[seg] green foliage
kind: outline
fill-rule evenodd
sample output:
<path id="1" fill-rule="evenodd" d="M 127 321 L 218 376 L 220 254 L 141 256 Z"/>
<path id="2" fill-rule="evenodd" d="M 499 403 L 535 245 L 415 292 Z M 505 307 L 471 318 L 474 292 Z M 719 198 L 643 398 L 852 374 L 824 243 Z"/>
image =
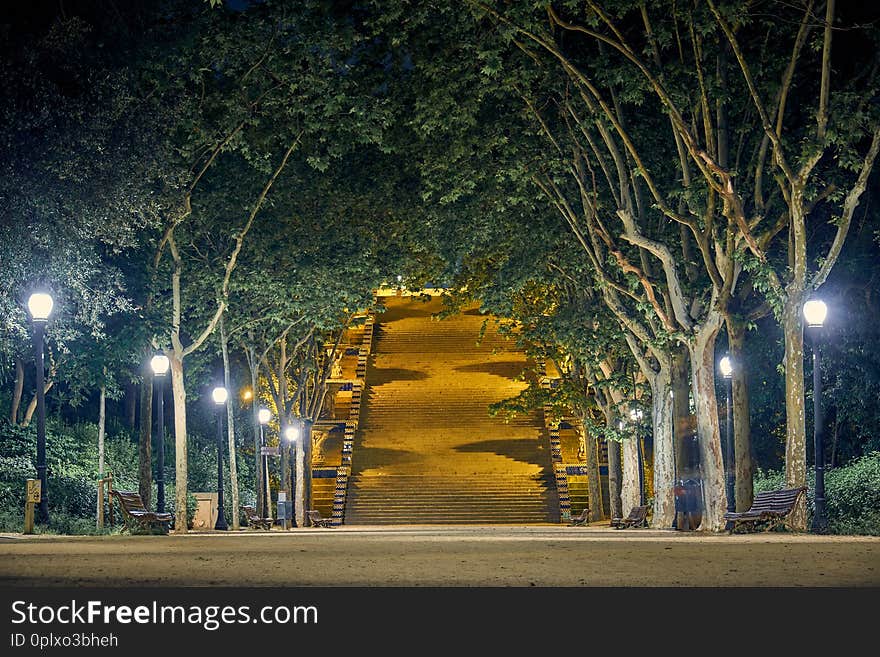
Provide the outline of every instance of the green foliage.
<path id="1" fill-rule="evenodd" d="M 859 534 L 880 535 L 880 452 L 872 452 L 844 466 L 826 470 L 825 480 L 827 513 L 830 531 L 837 534 Z M 784 471 L 765 471 L 759 469 L 754 480 L 754 492 L 774 490 L 785 487 Z M 813 487 L 814 481 L 811 477 L 808 481 L 808 495 L 809 509 L 813 508 L 814 491 Z"/>

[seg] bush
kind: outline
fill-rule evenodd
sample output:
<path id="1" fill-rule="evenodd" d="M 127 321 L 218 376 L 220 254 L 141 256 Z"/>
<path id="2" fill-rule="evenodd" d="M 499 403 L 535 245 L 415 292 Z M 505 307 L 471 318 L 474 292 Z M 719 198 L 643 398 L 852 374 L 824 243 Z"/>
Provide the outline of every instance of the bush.
<path id="1" fill-rule="evenodd" d="M 836 533 L 880 535 L 880 452 L 873 452 L 853 461 L 844 467 L 839 467 L 827 472 L 825 479 L 826 489 L 826 503 L 831 530 Z"/>
<path id="2" fill-rule="evenodd" d="M 880 452 L 872 452 L 844 466 L 828 470 L 825 476 L 826 498 L 826 507 L 830 532 L 837 534 L 859 534 L 880 535 Z M 784 473 L 780 471 L 764 471 L 758 470 L 754 480 L 754 488 L 756 492 L 780 489 L 785 487 Z M 810 471 L 808 479 L 808 509 L 812 515 L 814 507 L 814 479 Z"/>

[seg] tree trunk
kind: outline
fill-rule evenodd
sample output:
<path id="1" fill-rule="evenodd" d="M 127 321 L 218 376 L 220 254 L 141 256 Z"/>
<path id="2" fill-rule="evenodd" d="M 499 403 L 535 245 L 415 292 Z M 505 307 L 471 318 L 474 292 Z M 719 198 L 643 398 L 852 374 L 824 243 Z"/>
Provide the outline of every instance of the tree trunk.
<path id="1" fill-rule="evenodd" d="M 136 411 L 138 390 L 137 383 L 133 381 L 129 381 L 126 385 L 126 393 L 125 397 L 126 409 L 126 424 L 129 429 L 134 431 L 136 420 Z"/>
<path id="2" fill-rule="evenodd" d="M 103 479 L 105 463 L 105 438 L 106 416 L 106 386 L 102 385 L 100 388 L 99 399 L 98 434 L 98 451 L 99 477 Z"/>
<path id="3" fill-rule="evenodd" d="M 144 372 L 140 392 L 140 415 L 138 453 L 138 485 L 139 493 L 147 509 L 151 508 L 152 476 L 152 416 L 153 374 L 148 366 L 143 368 Z"/>
<path id="4" fill-rule="evenodd" d="M 308 420 L 304 421 L 302 441 L 303 448 L 303 477 L 302 475 L 303 486 L 302 490 L 303 494 L 303 505 L 305 510 L 310 510 L 313 508 L 312 503 L 312 493 L 311 489 L 312 481 L 312 422 Z"/>
<path id="5" fill-rule="evenodd" d="M 250 366 L 251 384 L 252 397 L 251 404 L 251 413 L 253 437 L 255 450 L 255 469 L 256 475 L 255 479 L 256 497 L 256 501 L 258 513 L 262 513 L 263 505 L 263 493 L 264 489 L 260 434 L 260 427 L 258 415 L 259 407 L 258 381 L 259 371 L 259 364 L 256 359 L 253 348 L 249 348 L 248 353 L 249 357 L 248 362 Z"/>
<path id="6" fill-rule="evenodd" d="M 837 460 L 836 458 L 839 434 L 839 427 L 838 414 L 835 408 L 835 416 L 833 428 L 831 453 L 830 458 L 830 468 L 836 468 Z"/>
<path id="7" fill-rule="evenodd" d="M 621 502 L 625 517 L 634 506 L 640 506 L 639 463 L 638 445 L 636 436 L 631 436 L 621 442 L 622 462 Z"/>
<path id="8" fill-rule="evenodd" d="M 229 462 L 230 482 L 232 497 L 232 528 L 235 532 L 240 529 L 240 506 L 235 437 L 233 405 L 233 399 L 234 395 L 230 392 L 227 397 L 226 405 L 227 419 L 227 431 Z M 231 392 L 231 380 L 229 364 L 227 338 L 224 319 L 221 315 L 219 324 L 224 373 L 224 387 Z"/>
<path id="9" fill-rule="evenodd" d="M 99 395 L 98 437 L 98 471 L 99 479 L 104 479 L 105 443 L 106 397 L 106 386 L 101 385 Z M 96 518 L 98 522 L 98 528 L 102 526 L 103 511 L 101 507 L 103 504 L 103 496 L 99 495 L 96 500 Z"/>
<path id="10" fill-rule="evenodd" d="M 585 419 L 583 413 L 578 413 L 578 418 L 580 426 L 580 431 L 585 432 L 584 438 L 585 456 L 588 480 L 588 486 L 590 517 L 591 521 L 601 520 L 605 518 L 603 508 L 600 475 L 599 471 L 598 444 L 595 438 L 591 435 L 587 434 Z"/>
<path id="11" fill-rule="evenodd" d="M 621 495 L 621 482 L 622 478 L 621 465 L 621 444 L 614 440 L 607 440 L 608 453 L 609 483 L 609 512 L 612 517 L 623 517 Z"/>
<path id="12" fill-rule="evenodd" d="M 783 319 L 783 327 L 785 342 L 785 391 L 787 430 L 786 437 L 785 468 L 786 486 L 790 488 L 806 486 L 806 450 L 804 400 L 803 327 L 801 309 L 801 295 L 790 293 L 784 308 Z M 793 510 L 789 517 L 792 528 L 797 531 L 806 531 L 806 509 L 805 496 L 801 496 L 798 504 Z"/>
<path id="13" fill-rule="evenodd" d="M 179 533 L 187 533 L 187 521 L 188 474 L 187 469 L 188 460 L 186 422 L 186 397 L 182 356 L 179 352 L 171 351 L 169 355 L 171 374 L 173 398 L 175 445 L 175 531 Z"/>
<path id="14" fill-rule="evenodd" d="M 704 509 L 700 530 L 709 531 L 721 531 L 725 525 L 723 516 L 727 509 L 727 501 L 720 435 L 717 400 L 715 392 L 715 365 L 714 361 L 715 341 L 722 324 L 722 317 L 719 312 L 712 310 L 708 315 L 704 323 L 696 332 L 688 346 L 691 360 L 692 382 L 695 404 L 703 487 Z"/>
<path id="15" fill-rule="evenodd" d="M 672 526 L 675 513 L 674 498 L 675 456 L 673 426 L 673 406 L 671 368 L 671 363 L 661 365 L 660 371 L 650 378 L 652 393 L 653 461 L 653 508 L 652 527 L 667 528 Z"/>
<path id="16" fill-rule="evenodd" d="M 29 426 L 37 407 L 37 397 L 35 393 L 27 407 L 23 421 L 21 422 L 21 426 L 25 427 Z M 48 393 L 54 385 L 54 381 L 48 379 L 44 386 L 44 394 Z"/>
<path id="17" fill-rule="evenodd" d="M 296 448 L 294 452 L 295 486 L 294 501 L 297 526 L 301 528 L 306 526 L 305 503 L 305 482 L 304 451 L 303 447 L 305 438 L 305 423 L 301 423 L 300 430 L 300 436 L 296 443 Z"/>
<path id="18" fill-rule="evenodd" d="M 690 410 L 690 390 L 688 366 L 688 360 L 686 350 L 677 350 L 673 353 L 672 362 L 673 427 L 675 450 L 675 478 L 683 480 L 691 476 L 689 472 L 690 463 L 689 441 L 693 434 L 693 420 Z"/>
<path id="19" fill-rule="evenodd" d="M 19 409 L 23 391 L 24 379 L 25 374 L 23 361 L 19 356 L 15 356 L 15 378 L 9 418 L 11 424 L 16 426 L 18 419 Z"/>
<path id="20" fill-rule="evenodd" d="M 732 384 L 733 397 L 732 402 L 735 463 L 735 502 L 737 513 L 750 509 L 753 499 L 753 477 L 754 469 L 750 433 L 750 402 L 748 384 L 748 365 L 743 353 L 743 347 L 745 339 L 745 326 L 740 322 L 728 317 L 727 326 L 730 356 L 734 364 Z"/>

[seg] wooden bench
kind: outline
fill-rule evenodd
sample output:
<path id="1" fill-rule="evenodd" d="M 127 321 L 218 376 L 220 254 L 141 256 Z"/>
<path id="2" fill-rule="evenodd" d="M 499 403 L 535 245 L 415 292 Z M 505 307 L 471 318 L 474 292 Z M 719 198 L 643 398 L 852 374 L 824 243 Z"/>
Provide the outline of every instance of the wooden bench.
<path id="1" fill-rule="evenodd" d="M 755 497 L 750 508 L 746 512 L 735 513 L 731 512 L 725 513 L 724 517 L 728 522 L 728 530 L 731 534 L 741 527 L 748 527 L 754 530 L 760 525 L 764 525 L 764 531 L 769 531 L 781 525 L 789 528 L 788 517 L 801 495 L 805 494 L 806 487 L 759 492 Z"/>
<path id="2" fill-rule="evenodd" d="M 318 510 L 309 510 L 307 513 L 308 519 L 311 525 L 314 526 L 328 528 L 333 528 L 332 522 L 332 518 L 323 518 Z"/>
<path id="3" fill-rule="evenodd" d="M 173 520 L 173 515 L 169 513 L 160 513 L 148 511 L 145 507 L 141 497 L 137 492 L 115 490 L 111 490 L 110 495 L 116 498 L 122 512 L 125 525 L 130 531 L 134 528 L 144 532 L 153 533 L 156 529 L 163 534 L 168 534 L 169 525 Z"/>
<path id="4" fill-rule="evenodd" d="M 244 505 L 240 507 L 246 518 L 248 527 L 255 529 L 271 530 L 273 523 L 273 518 L 262 518 L 257 512 L 256 508 L 254 506 Z"/>
<path id="5" fill-rule="evenodd" d="M 571 526 L 581 526 L 585 525 L 589 522 L 590 512 L 589 507 L 585 507 L 579 516 L 573 517 L 571 519 Z"/>
<path id="6" fill-rule="evenodd" d="M 628 517 L 624 518 L 612 518 L 611 522 L 611 526 L 617 529 L 633 528 L 642 527 L 647 527 L 647 521 L 648 505 L 642 505 L 633 507 Z"/>

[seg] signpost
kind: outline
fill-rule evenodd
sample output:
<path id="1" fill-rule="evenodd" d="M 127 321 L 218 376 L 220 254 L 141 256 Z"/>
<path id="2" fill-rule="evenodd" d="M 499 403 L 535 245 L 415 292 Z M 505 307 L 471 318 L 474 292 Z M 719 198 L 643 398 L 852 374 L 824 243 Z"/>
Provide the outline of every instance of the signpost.
<path id="1" fill-rule="evenodd" d="M 41 481 L 38 479 L 27 479 L 25 507 L 24 534 L 34 534 L 34 508 L 40 502 L 41 496 Z"/>

